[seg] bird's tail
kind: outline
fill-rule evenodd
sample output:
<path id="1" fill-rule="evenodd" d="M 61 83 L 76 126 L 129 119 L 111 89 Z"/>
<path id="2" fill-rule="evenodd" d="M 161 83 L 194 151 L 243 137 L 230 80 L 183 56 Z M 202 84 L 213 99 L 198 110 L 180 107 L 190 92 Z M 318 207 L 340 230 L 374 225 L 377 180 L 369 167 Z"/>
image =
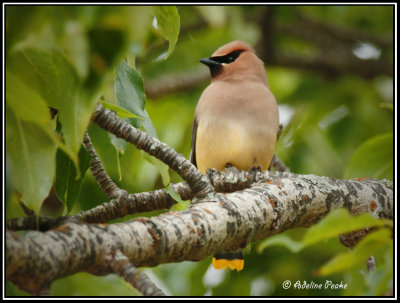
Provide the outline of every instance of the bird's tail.
<path id="1" fill-rule="evenodd" d="M 244 266 L 244 261 L 243 256 L 241 251 L 237 252 L 219 252 L 214 255 L 213 260 L 213 265 L 215 269 L 227 269 L 228 267 L 232 270 L 236 269 L 238 271 L 242 270 Z"/>

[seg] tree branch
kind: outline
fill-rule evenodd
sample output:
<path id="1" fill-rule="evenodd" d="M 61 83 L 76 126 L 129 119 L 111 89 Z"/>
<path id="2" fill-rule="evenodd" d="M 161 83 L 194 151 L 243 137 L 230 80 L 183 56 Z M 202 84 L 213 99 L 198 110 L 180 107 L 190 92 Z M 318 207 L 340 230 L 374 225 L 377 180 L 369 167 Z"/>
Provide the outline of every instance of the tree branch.
<path id="1" fill-rule="evenodd" d="M 72 220 L 76 220 L 88 223 L 105 223 L 111 220 L 138 213 L 155 210 L 168 209 L 176 202 L 165 189 L 160 189 L 152 191 L 141 193 L 121 195 L 120 197 L 111 200 L 86 211 L 82 211 L 74 216 L 69 216 L 54 218 L 32 216 L 21 218 L 14 218 L 7 220 L 6 227 L 10 230 L 33 230 L 46 231 L 52 228 L 55 228 Z M 289 176 L 296 177 L 298 175 L 284 171 L 282 172 L 274 172 L 266 171 L 262 172 L 248 171 L 238 171 L 234 172 L 227 170 L 220 172 L 213 168 L 208 175 L 215 191 L 224 193 L 242 190 L 249 187 L 254 183 L 274 180 Z M 185 181 L 177 184 L 170 184 L 170 187 L 184 200 L 190 200 L 194 198 L 193 192 Z"/>
<path id="2" fill-rule="evenodd" d="M 166 296 L 159 288 L 157 288 L 154 284 L 144 273 L 140 271 L 130 262 L 126 256 L 122 254 L 120 250 L 117 250 L 113 256 L 111 262 L 112 267 L 116 273 L 125 279 L 125 281 L 141 292 L 145 296 Z"/>
<path id="3" fill-rule="evenodd" d="M 168 209 L 176 203 L 176 202 L 165 189 L 160 189 L 153 191 L 122 196 L 118 199 L 114 199 L 109 202 L 104 203 L 88 211 L 83 211 L 76 215 L 76 218 L 84 222 L 93 223 L 105 223 L 113 219 L 119 218 L 137 213 L 164 209 Z M 170 184 L 171 188 L 179 194 L 183 200 L 188 200 L 193 198 L 193 194 L 192 191 L 186 182 L 175 184 Z"/>
<path id="4" fill-rule="evenodd" d="M 34 231 L 19 235 L 11 231 L 6 231 L 6 277 L 19 287 L 31 293 L 40 293 L 41 289 L 48 288 L 53 281 L 80 271 L 84 271 L 98 275 L 104 275 L 112 271 L 105 257 L 119 248 L 135 267 L 152 266 L 163 263 L 187 260 L 198 261 L 222 249 L 236 249 L 243 248 L 249 243 L 284 231 L 291 228 L 311 226 L 335 208 L 346 207 L 354 216 L 366 212 L 381 218 L 393 218 L 393 183 L 385 180 L 342 180 L 311 175 L 294 175 L 257 184 L 248 189 L 224 195 L 218 193 L 215 197 L 200 199 L 187 210 L 180 212 L 170 212 L 151 218 L 140 218 L 127 222 L 107 225 L 93 224 L 69 223 L 47 232 Z"/>
<path id="5" fill-rule="evenodd" d="M 205 82 L 209 77 L 209 71 L 205 68 L 199 68 L 191 70 L 185 71 L 177 74 L 165 75 L 154 80 L 151 80 L 146 83 L 145 88 L 146 96 L 150 99 L 156 99 L 164 95 L 175 92 L 180 92 L 194 87 L 194 85 Z"/>
<path id="6" fill-rule="evenodd" d="M 86 131 L 85 133 L 83 141 L 85 147 L 92 159 L 91 161 L 90 170 L 93 176 L 97 182 L 99 186 L 107 196 L 111 199 L 115 198 L 116 199 L 123 195 L 125 195 L 128 193 L 124 190 L 121 190 L 112 180 L 108 175 L 105 170 L 92 144 L 89 134 Z"/>
<path id="7" fill-rule="evenodd" d="M 156 139 L 134 127 L 127 122 L 121 119 L 113 112 L 105 108 L 99 103 L 92 117 L 92 121 L 98 124 L 99 126 L 118 137 L 123 139 L 162 161 L 177 172 L 190 186 L 195 196 L 199 198 L 205 197 L 214 193 L 214 191 L 210 183 L 205 176 L 203 176 L 199 170 L 183 156 L 164 143 Z"/>

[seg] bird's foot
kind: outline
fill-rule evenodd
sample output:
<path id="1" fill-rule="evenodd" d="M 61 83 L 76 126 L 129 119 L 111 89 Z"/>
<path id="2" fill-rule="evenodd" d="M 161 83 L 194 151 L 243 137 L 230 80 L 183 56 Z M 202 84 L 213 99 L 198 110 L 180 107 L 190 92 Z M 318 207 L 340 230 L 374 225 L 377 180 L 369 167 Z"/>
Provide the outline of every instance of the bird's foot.
<path id="1" fill-rule="evenodd" d="M 206 173 L 208 177 L 211 182 L 214 180 L 214 176 L 215 176 L 220 173 L 219 172 L 217 169 L 213 168 L 210 168 L 206 170 Z"/>
<path id="2" fill-rule="evenodd" d="M 254 180 L 254 182 L 257 178 L 257 174 L 260 173 L 261 173 L 261 167 L 259 166 L 253 166 L 251 169 L 250 167 L 249 174 L 251 178 L 251 180 Z"/>
<path id="3" fill-rule="evenodd" d="M 225 168 L 224 167 L 223 172 L 230 173 L 240 173 L 240 170 L 230 163 L 226 163 Z"/>

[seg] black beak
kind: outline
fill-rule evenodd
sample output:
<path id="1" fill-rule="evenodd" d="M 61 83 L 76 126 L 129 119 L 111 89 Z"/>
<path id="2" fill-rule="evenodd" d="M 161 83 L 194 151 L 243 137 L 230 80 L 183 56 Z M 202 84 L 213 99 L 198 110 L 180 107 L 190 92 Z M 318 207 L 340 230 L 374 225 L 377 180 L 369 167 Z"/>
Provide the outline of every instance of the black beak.
<path id="1" fill-rule="evenodd" d="M 199 61 L 209 67 L 211 74 L 211 76 L 215 76 L 221 68 L 222 66 L 220 62 L 216 61 L 211 58 L 203 58 L 199 60 Z"/>
<path id="2" fill-rule="evenodd" d="M 206 65 L 211 68 L 211 66 L 218 66 L 221 64 L 218 62 L 211 59 L 213 58 L 201 58 L 203 59 L 198 60 L 202 63 Z"/>

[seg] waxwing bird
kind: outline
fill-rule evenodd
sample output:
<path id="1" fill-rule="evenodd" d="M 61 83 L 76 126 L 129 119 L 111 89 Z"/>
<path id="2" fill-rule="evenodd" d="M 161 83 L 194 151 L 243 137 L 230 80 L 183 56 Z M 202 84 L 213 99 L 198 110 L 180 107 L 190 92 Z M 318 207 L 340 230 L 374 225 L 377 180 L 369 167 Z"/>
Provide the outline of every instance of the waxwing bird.
<path id="1" fill-rule="evenodd" d="M 228 166 L 234 166 L 241 170 L 248 170 L 259 166 L 263 171 L 269 168 L 273 155 L 279 127 L 279 116 L 277 102 L 269 89 L 264 64 L 257 56 L 254 50 L 246 43 L 236 40 L 221 47 L 208 58 L 200 59 L 200 62 L 208 66 L 211 74 L 211 83 L 203 92 L 196 107 L 192 132 L 191 161 L 204 175 L 209 167 L 221 170 Z M 230 267 L 231 269 L 242 270 L 244 263 L 242 253 L 223 251 L 214 255 L 213 264 L 216 269 Z"/>

